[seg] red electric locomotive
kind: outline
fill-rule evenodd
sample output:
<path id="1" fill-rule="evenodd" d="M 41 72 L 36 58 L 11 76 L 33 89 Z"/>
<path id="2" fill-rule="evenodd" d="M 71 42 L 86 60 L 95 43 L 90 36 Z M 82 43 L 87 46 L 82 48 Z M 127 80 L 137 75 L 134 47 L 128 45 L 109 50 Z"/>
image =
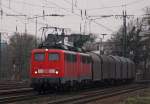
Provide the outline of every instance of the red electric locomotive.
<path id="1" fill-rule="evenodd" d="M 134 62 L 127 58 L 115 56 L 110 56 L 100 55 L 99 51 L 97 52 L 92 52 L 84 53 L 84 50 L 79 49 L 76 47 L 67 46 L 63 44 L 62 45 L 65 36 L 63 32 L 61 33 L 64 35 L 58 35 L 48 34 L 48 36 L 46 40 L 39 45 L 39 49 L 35 49 L 32 51 L 30 72 L 31 84 L 34 89 L 40 92 L 42 91 L 65 88 L 69 88 L 81 86 L 87 86 L 90 84 L 96 85 L 105 84 L 111 84 L 129 82 L 133 81 L 135 77 L 135 71 Z M 62 40 L 62 43 L 59 42 Z"/>
<path id="2" fill-rule="evenodd" d="M 56 88 L 64 86 L 75 86 L 75 84 L 78 85 L 78 83 L 87 83 L 91 80 L 91 60 L 89 55 L 83 53 L 70 51 L 58 49 L 35 49 L 32 51 L 31 60 L 30 77 L 32 81 L 32 87 L 39 91 L 42 90 L 44 90 Z"/>

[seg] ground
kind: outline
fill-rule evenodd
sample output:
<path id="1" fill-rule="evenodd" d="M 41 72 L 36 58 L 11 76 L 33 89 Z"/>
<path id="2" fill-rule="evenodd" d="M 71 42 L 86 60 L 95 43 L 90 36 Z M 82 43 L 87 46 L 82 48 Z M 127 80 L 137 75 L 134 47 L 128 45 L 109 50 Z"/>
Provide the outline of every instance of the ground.
<path id="1" fill-rule="evenodd" d="M 140 90 L 133 92 L 121 95 L 120 95 L 106 99 L 93 102 L 87 104 L 150 104 L 150 88 L 148 88 L 146 89 Z"/>
<path id="2" fill-rule="evenodd" d="M 150 87 L 148 87 L 148 88 L 132 92 L 116 96 L 101 100 L 99 100 L 92 102 L 86 104 L 150 104 Z M 15 103 L 9 103 L 12 104 L 46 104 L 51 100 L 53 100 L 57 98 L 57 99 L 60 99 L 68 96 L 69 95 L 65 95 L 61 96 L 63 95 L 58 96 L 57 94 L 57 97 L 55 95 L 51 95 L 51 96 L 44 97 L 40 99 L 36 99 L 27 101 L 23 101 Z"/>

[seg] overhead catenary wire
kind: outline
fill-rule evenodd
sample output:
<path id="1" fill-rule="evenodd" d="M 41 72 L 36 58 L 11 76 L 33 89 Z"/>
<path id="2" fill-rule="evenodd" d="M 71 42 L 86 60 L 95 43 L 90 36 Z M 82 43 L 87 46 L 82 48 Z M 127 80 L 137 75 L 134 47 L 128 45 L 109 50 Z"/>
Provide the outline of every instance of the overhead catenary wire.
<path id="1" fill-rule="evenodd" d="M 13 14 L 15 18 L 16 18 L 20 19 L 23 24 L 25 22 L 23 21 L 21 20 L 23 19 L 16 15 L 28 16 L 26 15 L 25 15 L 21 12 L 19 12 L 11 8 L 4 5 L 3 4 L 4 7 L 15 13 L 17 13 L 17 15 Z M 71 12 L 65 8 L 62 8 L 60 5 L 59 8 L 60 8 L 68 12 Z M 81 16 L 77 14 L 78 13 L 72 13 L 78 16 Z M 55 6 L 56 6 L 59 7 L 58 6 L 55 2 Z M 9 15 L 6 13 L 7 16 L 11 16 Z M 106 27 L 104 26 L 103 26 L 104 28 Z M 38 16 L 41 17 L 43 16 Z M 42 25 L 44 24 L 43 22 Z M 34 19 L 34 18 L 33 17 L 33 19 Z M 98 25 L 99 25 L 99 24 L 98 23 Z M 102 25 L 101 24 L 101 26 L 102 26 Z"/>
<path id="2" fill-rule="evenodd" d="M 24 21 L 23 23 L 22 19 L 17 16 L 14 17 L 21 20 L 19 21 L 22 22 L 24 25 Z M 5 13 L 5 15 L 9 14 L 3 11 L 3 17 Z M 3 30 L 2 28 L 1 32 Z"/>
<path id="3" fill-rule="evenodd" d="M 98 21 L 94 21 L 94 23 L 108 30 L 112 32 L 114 32 L 114 31 L 106 26 L 102 25 L 103 24 L 96 22 Z M 55 3 L 51 1 L 47 1 L 49 2 L 56 6 L 57 6 L 65 10 L 65 11 L 69 12 L 71 11 L 69 11 Z M 73 13 L 71 12 L 73 14 L 77 16 L 81 17 L 81 15 L 74 12 Z M 86 18 L 89 20 L 90 20 L 88 17 Z M 76 6 L 76 8 L 77 8 L 77 7 Z M 80 10 L 81 10 L 81 9 L 80 8 Z"/>
<path id="4" fill-rule="evenodd" d="M 30 17 L 27 19 L 32 19 L 41 17 L 46 16 L 62 16 L 62 17 L 66 15 L 64 15 L 52 14 L 45 14 L 47 15 L 38 16 Z M 22 13 L 15 10 L 11 8 L 11 9 L 8 7 L 4 5 L 3 4 L 4 7 L 20 15 L 25 15 L 23 14 Z M 51 8 L 55 8 L 57 7 L 53 7 Z M 39 7 L 43 7 L 43 6 L 41 6 Z M 18 2 L 19 2 L 19 1 L 18 0 Z M 23 3 L 24 3 L 24 2 L 23 1 Z M 32 4 L 31 3 L 31 5 L 32 5 Z M 45 5 L 44 7 L 45 8 Z"/>
<path id="5" fill-rule="evenodd" d="M 64 0 L 65 2 L 72 5 L 73 4 L 69 1 L 67 0 Z M 73 6 L 76 6 L 74 3 Z"/>
<path id="6" fill-rule="evenodd" d="M 109 31 L 114 32 L 114 31 L 106 26 L 102 25 L 103 24 L 96 22 L 98 21 L 94 21 L 94 23 L 108 30 Z M 48 1 L 55 5 L 60 7 L 60 6 L 55 3 L 51 1 Z M 81 15 L 74 13 L 72 14 L 74 14 L 80 17 L 81 17 Z M 88 17 L 86 18 L 89 20 L 90 20 Z M 65 10 L 64 7 L 63 9 Z M 67 9 L 66 11 L 68 12 Z M 63 7 L 61 7 L 61 8 L 62 8 Z"/>
<path id="7" fill-rule="evenodd" d="M 72 10 L 79 10 L 80 12 L 80 9 L 76 8 L 73 7 L 77 7 L 77 0 L 74 1 L 72 0 L 72 2 L 68 1 L 69 0 L 64 0 L 65 2 L 72 5 Z"/>
<path id="8" fill-rule="evenodd" d="M 40 7 L 38 8 L 42 7 L 43 7 L 43 6 L 36 4 L 30 3 L 23 1 L 13 0 L 14 3 L 19 4 L 25 4 L 32 7 Z M 46 6 L 44 7 L 49 9 L 50 8 L 55 9 L 53 8 L 58 9 L 59 9 L 59 8 L 51 6 Z M 70 8 L 65 8 L 68 9 Z M 10 0 L 6 0 L 8 1 Z"/>
<path id="9" fill-rule="evenodd" d="M 59 4 L 55 3 L 56 5 L 54 6 L 57 6 L 53 8 L 58 8 L 63 10 L 70 13 L 72 12 L 71 11 L 67 9 L 60 6 Z M 77 13 L 71 13 L 73 14 L 77 16 L 80 16 L 81 18 L 81 15 Z M 110 28 L 106 26 L 104 27 L 102 27 L 106 29 L 105 27 Z M 134 4 L 133 0 L 131 3 Z M 45 8 L 49 6 L 47 5 L 46 5 Z M 43 25 L 44 25 L 44 23 L 40 24 Z M 138 1 L 140 0 L 136 0 L 134 1 Z M 102 25 L 98 25 L 100 26 L 102 26 Z M 52 1 L 47 1 L 50 2 Z M 127 4 L 129 5 L 128 2 Z M 36 5 L 38 4 L 33 4 Z M 108 29 L 111 30 L 113 29 Z M 68 0 L 64 0 L 66 1 Z M 48 4 L 50 4 L 49 2 Z M 78 10 L 80 10 L 79 8 Z M 34 18 L 36 18 L 35 16 Z M 98 24 L 99 24 L 98 22 L 97 26 Z M 16 1 L 17 0 L 15 0 L 15 1 Z M 23 2 L 24 2 L 24 1 L 23 0 Z M 53 1 L 53 3 L 54 3 L 54 2 Z M 32 5 L 32 4 L 31 3 L 31 5 Z M 39 6 L 40 6 L 40 5 L 39 4 Z M 37 5 L 37 7 L 38 7 L 38 6 Z M 66 10 L 64 10 L 64 9 L 65 9 Z M 76 15 L 76 14 L 77 14 L 78 15 Z M 97 21 L 96 20 L 96 22 L 97 22 Z"/>
<path id="10" fill-rule="evenodd" d="M 131 2 L 130 2 L 126 4 L 116 5 L 112 6 L 108 6 L 99 8 L 95 8 L 87 9 L 89 11 L 98 10 L 107 9 L 116 8 L 124 6 L 129 6 L 142 2 L 146 0 L 136 0 Z"/>
<path id="11" fill-rule="evenodd" d="M 47 1 L 50 2 L 57 7 L 62 9 L 65 10 L 65 11 L 70 13 L 72 11 L 67 10 L 67 9 L 62 7 L 55 3 L 51 1 Z M 106 28 L 106 26 L 100 25 L 100 23 L 97 23 L 97 25 L 102 26 L 104 29 L 105 27 L 108 31 L 108 27 Z M 71 13 L 73 14 L 80 17 L 82 15 L 75 13 Z M 18 13 L 19 14 L 23 14 L 21 13 L 16 11 L 11 8 L 12 11 Z M 39 23 L 38 21 L 38 24 L 42 25 L 46 25 L 43 23 Z M 11 9 L 9 7 L 6 8 Z M 35 18 L 37 17 L 33 17 L 33 19 Z M 32 22 L 36 23 L 33 21 L 32 21 Z M 97 21 L 93 22 L 96 23 L 96 22 Z M 39 17 L 41 17 L 40 15 Z M 110 28 L 109 30 L 111 30 Z M 6 6 L 5 5 L 5 7 L 6 7 Z M 30 19 L 31 19 L 31 18 L 30 17 Z"/>
<path id="12" fill-rule="evenodd" d="M 27 16 L 26 14 L 23 14 L 21 12 L 19 12 L 11 8 L 10 8 L 4 5 L 2 5 L 4 7 L 9 10 L 15 13 L 17 13 L 17 15 L 26 15 Z M 15 16 L 15 18 L 17 18 L 20 19 L 22 23 L 25 23 L 23 22 L 24 19 L 20 18 L 21 17 Z M 43 22 L 38 22 L 38 24 L 40 24 L 40 25 L 46 25 Z M 34 21 L 32 21 L 32 19 L 29 19 L 29 20 L 31 20 L 31 22 L 36 23 Z M 6 16 L 8 13 L 6 13 Z M 28 18 L 27 18 L 28 19 Z"/>
<path id="13" fill-rule="evenodd" d="M 43 9 L 43 6 L 36 4 L 30 3 L 23 1 L 14 0 L 13 2 L 21 4 L 25 4 L 32 7 L 40 7 L 38 8 L 42 7 Z M 49 8 L 54 9 L 61 9 L 63 8 L 56 7 L 45 5 L 44 8 L 51 9 Z M 70 10 L 70 8 L 69 8 L 65 8 L 63 9 Z M 8 1 L 10 0 L 6 0 Z"/>
<path id="14" fill-rule="evenodd" d="M 102 24 L 97 22 L 98 21 L 94 20 L 94 23 L 106 29 L 111 32 L 113 32 L 115 31 Z"/>
<path id="15" fill-rule="evenodd" d="M 26 17 L 28 16 L 23 14 L 19 12 L 17 12 L 17 11 L 12 9 L 12 8 L 7 7 L 7 6 L 4 5 L 2 6 L 9 10 L 15 13 L 18 13 L 16 14 L 10 14 L 6 13 L 6 16 L 14 16 L 15 18 L 20 19 L 23 24 L 25 22 L 23 22 L 21 18 L 18 17 L 21 16 L 26 16 Z M 30 20 L 35 23 L 32 19 L 37 18 L 35 17 L 39 18 L 40 17 L 44 17 L 42 16 L 38 16 L 39 17 L 36 16 L 33 18 L 29 18 L 23 19 L 24 20 Z M 63 15 L 52 14 L 50 15 L 43 15 L 46 16 L 65 16 Z M 45 25 L 47 25 L 45 23 L 41 22 L 40 23 L 36 21 L 36 24 Z M 25 33 L 27 31 L 26 27 L 27 28 L 25 23 Z M 36 25 L 36 27 L 37 27 L 37 26 Z M 36 31 L 37 31 L 37 30 L 36 29 Z M 36 33 L 37 35 L 37 32 Z"/>
<path id="16" fill-rule="evenodd" d="M 46 1 L 56 6 L 65 11 L 73 14 L 77 16 L 81 16 L 79 15 L 81 14 L 73 13 L 67 9 L 62 7 L 59 5 L 51 1 Z"/>
<path id="17" fill-rule="evenodd" d="M 28 15 L 25 15 L 14 10 L 11 8 L 11 9 L 6 6 L 5 7 L 6 9 L 10 9 L 12 11 L 16 13 L 17 12 L 17 14 L 9 14 L 5 12 L 3 13 L 7 16 L 12 16 L 18 19 L 19 19 L 20 22 L 24 24 L 25 24 L 25 33 L 27 33 L 27 24 L 28 22 L 23 21 L 28 19 L 24 18 L 23 20 L 20 16 L 26 17 Z M 45 24 L 41 22 L 42 23 L 38 22 L 38 24 L 42 25 L 46 25 Z M 19 31 L 18 30 L 17 26 L 16 24 L 16 28 L 17 30 L 15 31 Z M 35 23 L 32 19 L 31 22 Z M 14 30 L 13 32 L 15 32 Z M 4 8 L 4 5 L 3 6 Z M 2 30 L 1 29 L 1 31 L 2 31 Z M 12 31 L 11 30 L 11 32 L 12 32 Z"/>
<path id="18" fill-rule="evenodd" d="M 28 20 L 33 19 L 42 17 L 51 16 L 55 16 L 64 17 L 66 15 L 58 14 L 46 14 L 44 15 L 39 15 L 32 17 L 27 18 L 30 19 Z"/>
<path id="19" fill-rule="evenodd" d="M 134 0 L 134 1 L 120 5 L 117 6 L 108 7 L 108 8 L 113 8 L 113 7 L 121 7 L 121 6 L 125 6 L 125 7 L 131 5 L 141 2 L 141 0 Z M 97 24 L 105 28 L 106 29 L 110 31 L 113 31 L 112 29 L 110 29 L 103 25 L 94 21 Z M 116 17 L 116 16 L 119 16 L 119 15 L 111 15 L 111 16 L 115 16 Z M 136 15 L 129 15 L 127 16 L 128 17 L 128 16 L 132 16 L 132 17 Z M 64 0 L 67 1 L 67 0 Z M 143 2 L 144 0 L 142 1 Z M 71 3 L 70 3 L 71 4 Z M 104 7 L 105 8 L 105 7 Z M 121 15 L 120 15 L 121 16 Z M 101 16 L 102 17 L 102 16 Z M 88 19 L 88 18 L 87 18 Z"/>

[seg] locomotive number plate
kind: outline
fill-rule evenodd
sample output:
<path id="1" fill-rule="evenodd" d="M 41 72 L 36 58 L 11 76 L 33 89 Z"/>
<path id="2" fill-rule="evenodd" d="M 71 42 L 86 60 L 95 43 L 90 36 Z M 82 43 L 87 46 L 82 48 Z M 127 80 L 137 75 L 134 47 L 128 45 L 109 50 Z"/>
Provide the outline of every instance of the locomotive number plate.
<path id="1" fill-rule="evenodd" d="M 49 73 L 55 73 L 55 69 L 51 69 L 50 68 Z"/>
<path id="2" fill-rule="evenodd" d="M 38 69 L 38 73 L 44 73 L 44 70 L 42 69 Z"/>

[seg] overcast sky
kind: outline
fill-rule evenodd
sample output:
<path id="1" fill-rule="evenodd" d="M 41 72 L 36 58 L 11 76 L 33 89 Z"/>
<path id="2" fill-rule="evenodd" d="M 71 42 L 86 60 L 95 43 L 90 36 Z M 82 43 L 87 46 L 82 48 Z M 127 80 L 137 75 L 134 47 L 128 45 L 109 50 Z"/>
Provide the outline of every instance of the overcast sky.
<path id="1" fill-rule="evenodd" d="M 27 16 L 26 18 L 30 18 L 35 16 L 36 15 L 43 15 L 43 9 L 46 15 L 47 14 L 57 14 L 66 15 L 63 17 L 52 17 L 38 18 L 38 36 L 41 36 L 41 33 L 40 28 L 44 26 L 47 24 L 50 26 L 55 26 L 59 27 L 70 28 L 72 33 L 79 33 L 80 31 L 80 23 L 81 25 L 82 32 L 90 33 L 89 32 L 89 20 L 86 20 L 84 14 L 81 19 L 81 10 L 84 12 L 85 9 L 87 12 L 87 16 L 91 16 L 112 15 L 120 15 L 122 14 L 122 10 L 126 9 L 127 10 L 127 14 L 132 15 L 136 15 L 132 18 L 128 19 L 129 22 L 132 19 L 134 19 L 143 15 L 144 13 L 144 8 L 146 7 L 150 7 L 150 0 L 73 0 L 73 10 L 72 7 L 72 0 L 0 0 L 1 2 L 1 9 L 3 10 L 3 14 L 1 17 L 0 27 L 0 31 L 4 33 L 4 32 L 10 36 L 12 32 L 15 32 L 17 27 L 18 32 L 24 32 L 25 30 L 25 21 L 27 24 L 27 32 L 33 34 L 35 34 L 35 19 L 27 20 L 26 21 L 24 16 L 6 16 L 6 14 L 24 15 L 28 15 Z M 111 17 L 107 18 L 103 18 L 94 20 L 100 25 L 94 23 L 92 20 L 91 25 L 91 32 L 99 34 L 104 34 L 102 33 L 111 34 L 119 29 L 118 28 L 122 25 L 122 19 L 120 18 Z M 6 34 L 3 38 L 7 38 Z M 94 18 L 96 17 L 92 17 L 90 18 Z M 109 37 L 111 36 L 106 36 Z"/>

